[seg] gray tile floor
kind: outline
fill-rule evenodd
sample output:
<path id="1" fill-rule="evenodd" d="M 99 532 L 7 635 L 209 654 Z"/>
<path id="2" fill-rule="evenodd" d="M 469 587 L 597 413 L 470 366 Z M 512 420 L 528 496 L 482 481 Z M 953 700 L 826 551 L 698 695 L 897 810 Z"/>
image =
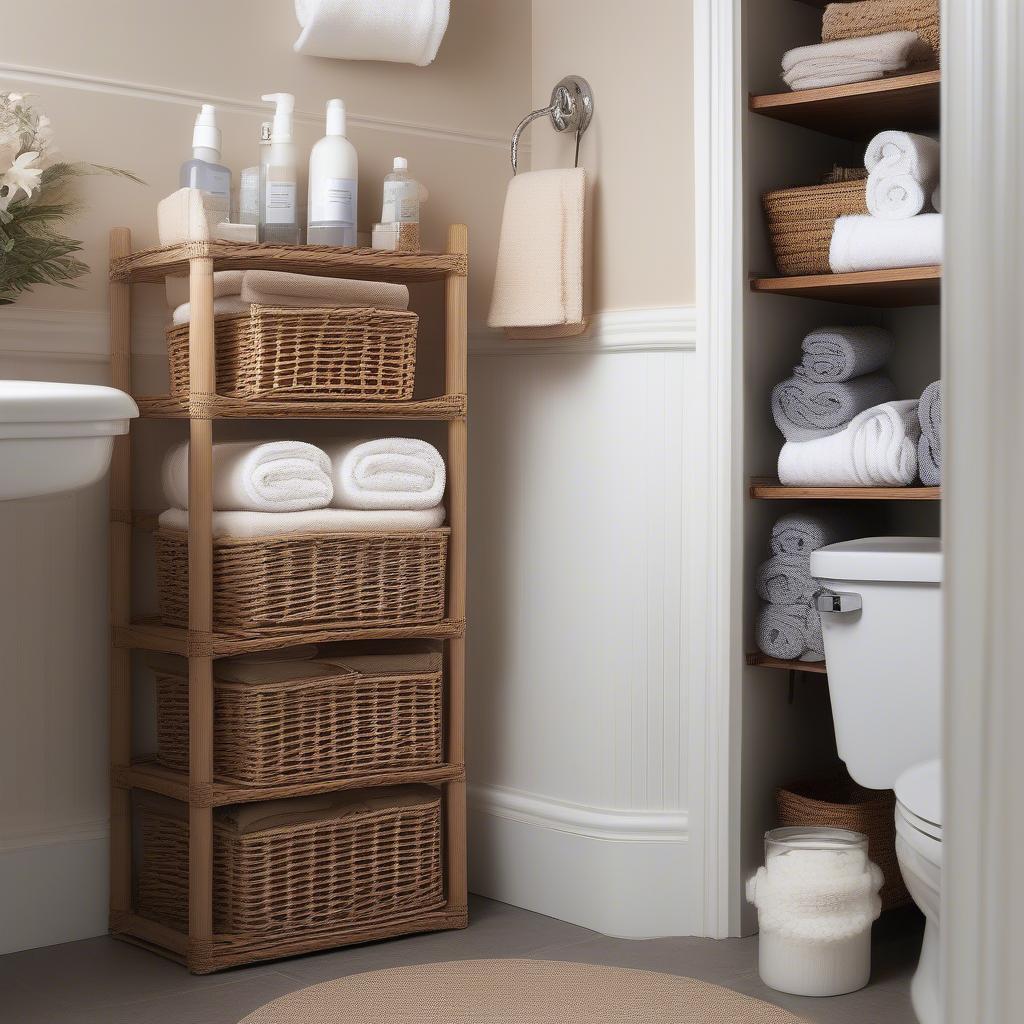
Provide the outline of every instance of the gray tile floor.
<path id="1" fill-rule="evenodd" d="M 640 968 L 702 978 L 785 1006 L 816 1024 L 915 1024 L 909 1001 L 909 982 L 920 944 L 921 920 L 914 910 L 892 912 L 875 925 L 873 978 L 869 986 L 858 993 L 829 999 L 801 999 L 766 990 L 757 976 L 756 939 L 714 940 L 686 938 L 639 941 L 611 939 L 582 928 L 488 900 L 472 898 L 468 930 L 426 935 L 244 968 L 205 977 L 193 977 L 177 965 L 135 947 L 105 937 L 0 956 L 0 1020 L 7 1024 L 233 1024 L 256 1007 L 298 988 L 354 973 L 408 964 L 459 959 L 524 958 L 583 962 Z"/>

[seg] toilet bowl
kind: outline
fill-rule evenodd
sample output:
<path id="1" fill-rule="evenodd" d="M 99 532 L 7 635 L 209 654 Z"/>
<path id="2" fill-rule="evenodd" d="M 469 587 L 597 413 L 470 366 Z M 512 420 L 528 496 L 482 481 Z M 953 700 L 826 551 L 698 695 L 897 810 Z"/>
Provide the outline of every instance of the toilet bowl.
<path id="1" fill-rule="evenodd" d="M 912 984 L 912 1003 L 921 1024 L 940 1024 L 939 935 L 942 849 L 940 748 L 941 740 L 941 546 L 937 537 L 874 537 L 839 543 L 819 549 L 811 555 L 811 574 L 825 589 L 818 599 L 838 753 L 855 781 L 868 788 L 896 790 L 897 857 L 908 891 L 927 919 L 921 959 Z"/>

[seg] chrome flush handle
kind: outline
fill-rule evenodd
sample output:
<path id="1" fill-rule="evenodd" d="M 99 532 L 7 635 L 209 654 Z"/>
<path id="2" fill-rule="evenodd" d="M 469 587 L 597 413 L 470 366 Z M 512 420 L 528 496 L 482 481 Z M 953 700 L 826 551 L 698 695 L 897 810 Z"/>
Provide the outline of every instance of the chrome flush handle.
<path id="1" fill-rule="evenodd" d="M 817 608 L 820 613 L 851 613 L 862 609 L 862 596 L 856 593 L 840 592 L 829 594 L 819 594 L 817 598 Z"/>

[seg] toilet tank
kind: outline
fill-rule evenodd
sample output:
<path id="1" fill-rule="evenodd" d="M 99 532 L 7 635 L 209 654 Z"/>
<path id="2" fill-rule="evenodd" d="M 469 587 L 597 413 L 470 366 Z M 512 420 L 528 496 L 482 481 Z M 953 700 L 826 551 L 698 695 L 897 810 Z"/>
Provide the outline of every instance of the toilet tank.
<path id="1" fill-rule="evenodd" d="M 855 781 L 868 788 L 891 789 L 902 772 L 915 764 L 941 756 L 941 549 L 938 537 L 873 537 L 832 544 L 811 553 L 811 575 L 836 596 L 819 595 L 827 674 L 838 752 Z"/>

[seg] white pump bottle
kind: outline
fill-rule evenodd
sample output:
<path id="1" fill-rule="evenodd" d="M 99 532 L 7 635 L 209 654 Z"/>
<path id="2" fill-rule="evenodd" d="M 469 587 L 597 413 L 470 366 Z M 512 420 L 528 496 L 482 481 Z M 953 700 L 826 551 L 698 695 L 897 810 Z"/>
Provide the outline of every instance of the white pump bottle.
<path id="1" fill-rule="evenodd" d="M 202 189 L 228 204 L 230 199 L 231 173 L 229 168 L 221 164 L 221 134 L 216 122 L 216 108 L 209 104 L 203 104 L 195 119 L 192 144 L 193 158 L 180 165 L 179 186 Z"/>
<path id="2" fill-rule="evenodd" d="M 326 134 L 313 146 L 309 163 L 307 243 L 355 247 L 357 242 L 358 174 L 358 158 L 354 145 L 346 138 L 346 112 L 344 102 L 336 98 L 328 101 L 326 111 Z"/>
<path id="3" fill-rule="evenodd" d="M 297 156 L 292 127 L 295 96 L 285 93 L 263 95 L 263 102 L 275 103 L 269 158 L 261 173 L 259 241 L 281 244 L 299 244 L 300 230 L 297 207 Z"/>

